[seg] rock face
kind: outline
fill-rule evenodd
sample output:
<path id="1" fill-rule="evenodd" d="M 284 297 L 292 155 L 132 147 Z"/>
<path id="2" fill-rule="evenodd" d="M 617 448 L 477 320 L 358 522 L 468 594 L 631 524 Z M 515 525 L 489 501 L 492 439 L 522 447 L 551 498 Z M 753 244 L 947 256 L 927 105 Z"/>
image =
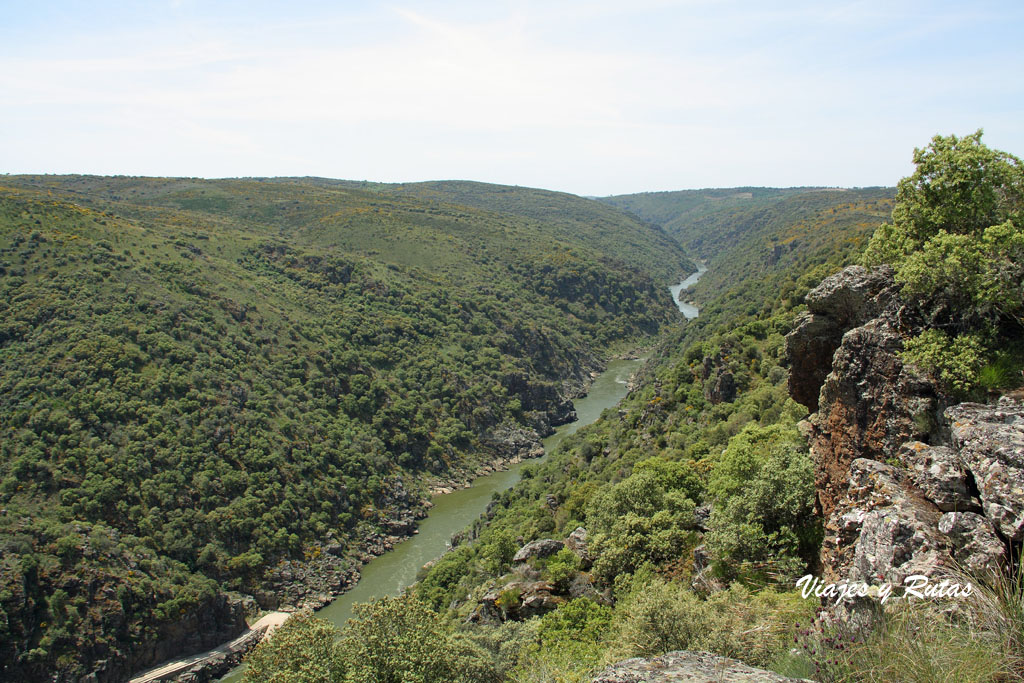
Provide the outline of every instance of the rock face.
<path id="1" fill-rule="evenodd" d="M 946 408 L 939 388 L 898 357 L 904 340 L 922 331 L 921 317 L 901 300 L 888 267 L 870 270 L 854 266 L 823 281 L 807 298 L 809 312 L 800 318 L 787 338 L 787 355 L 791 363 L 790 394 L 814 412 L 802 426 L 815 464 L 817 506 L 826 521 L 822 555 L 823 579 L 899 583 L 912 573 L 934 576 L 957 564 L 976 571 L 994 568 L 1007 559 L 1009 545 L 1024 542 L 1024 402 L 1004 396 L 996 406 L 966 403 Z"/>
<path id="2" fill-rule="evenodd" d="M 1006 538 L 1015 543 L 1024 541 L 1024 404 L 1004 396 L 996 407 L 969 403 L 952 407 L 945 413 L 950 425 L 953 444 L 957 447 L 965 467 L 969 469 L 978 489 L 984 514 Z"/>
<path id="3" fill-rule="evenodd" d="M 792 369 L 789 387 L 791 396 L 813 411 L 817 409 L 820 389 L 832 366 L 833 354 L 839 346 L 846 331 L 878 315 L 893 296 L 894 285 L 891 269 L 886 267 L 870 270 L 854 265 L 825 280 L 807 295 L 806 302 L 809 310 L 796 323 L 794 331 L 787 339 L 787 355 Z"/>
<path id="4" fill-rule="evenodd" d="M 512 581 L 501 587 L 490 591 L 481 598 L 469 621 L 494 624 L 509 620 L 522 620 L 543 614 L 556 608 L 568 599 L 564 595 L 558 595 L 553 583 L 546 581 Z"/>
<path id="5" fill-rule="evenodd" d="M 556 553 L 565 547 L 565 542 L 552 539 L 540 539 L 531 542 L 520 549 L 514 556 L 512 562 L 517 563 L 525 562 L 533 558 L 542 558 L 547 557 Z"/>
<path id="6" fill-rule="evenodd" d="M 789 678 L 766 670 L 753 668 L 739 661 L 705 652 L 674 651 L 651 659 L 636 658 L 617 663 L 593 678 L 591 683 L 660 683 L 665 682 L 722 683 L 750 682 L 767 683 L 781 683 L 807 680 Z"/>
<path id="7" fill-rule="evenodd" d="M 581 562 L 582 568 L 586 569 L 590 567 L 592 563 L 592 558 L 589 552 L 587 537 L 587 530 L 582 527 L 577 527 L 569 536 L 565 542 L 565 546 L 580 558 Z"/>
<path id="8" fill-rule="evenodd" d="M 846 489 L 850 465 L 856 457 L 884 461 L 895 457 L 901 445 L 908 440 L 926 440 L 939 406 L 936 388 L 899 358 L 904 338 L 920 330 L 917 318 L 898 297 L 891 269 L 882 267 L 870 270 L 854 265 L 824 281 L 807 295 L 808 312 L 799 318 L 787 338 L 787 357 L 791 365 L 789 388 L 792 396 L 815 412 L 808 421 L 811 452 L 816 465 L 816 507 L 827 518 Z"/>

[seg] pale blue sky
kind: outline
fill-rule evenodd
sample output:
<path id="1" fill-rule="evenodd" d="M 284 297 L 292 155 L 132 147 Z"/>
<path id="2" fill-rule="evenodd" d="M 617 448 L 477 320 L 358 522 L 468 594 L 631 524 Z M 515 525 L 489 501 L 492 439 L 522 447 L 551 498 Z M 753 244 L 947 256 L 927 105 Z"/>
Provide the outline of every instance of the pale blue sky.
<path id="1" fill-rule="evenodd" d="M 651 0 L 508 2 L 202 2 L 39 2 L 0 0 L 0 171 L 194 176 L 309 175 L 389 181 L 460 178 L 597 194 L 739 185 L 889 185 L 911 171 L 911 151 L 937 133 L 965 134 L 983 126 L 988 144 L 1024 157 L 1024 2 L 875 2 L 736 2 Z"/>

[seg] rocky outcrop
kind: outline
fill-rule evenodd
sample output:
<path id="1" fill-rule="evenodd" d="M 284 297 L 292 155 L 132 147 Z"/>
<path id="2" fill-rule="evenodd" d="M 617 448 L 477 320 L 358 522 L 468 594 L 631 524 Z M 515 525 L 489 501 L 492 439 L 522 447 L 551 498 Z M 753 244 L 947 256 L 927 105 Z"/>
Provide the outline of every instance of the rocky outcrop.
<path id="1" fill-rule="evenodd" d="M 512 581 L 487 593 L 480 599 L 476 608 L 469 618 L 470 622 L 495 624 L 510 620 L 522 620 L 541 615 L 556 608 L 567 600 L 566 596 L 557 594 L 555 585 L 548 581 Z"/>
<path id="2" fill-rule="evenodd" d="M 580 559 L 582 568 L 586 569 L 591 566 L 593 559 L 590 553 L 587 539 L 588 535 L 587 530 L 582 527 L 578 527 L 569 535 L 564 544 Z"/>
<path id="3" fill-rule="evenodd" d="M 737 660 L 719 656 L 706 652 L 675 651 L 653 658 L 634 658 L 615 664 L 593 678 L 591 683 L 658 683 L 681 682 L 704 683 L 716 682 L 729 683 L 782 683 L 808 680 L 790 678 L 765 670 L 751 667 Z"/>
<path id="4" fill-rule="evenodd" d="M 512 560 L 513 564 L 524 562 L 536 558 L 544 558 L 553 555 L 561 550 L 565 547 L 565 542 L 552 539 L 541 539 L 530 542 L 517 551 Z"/>
<path id="5" fill-rule="evenodd" d="M 961 465 L 957 452 L 949 447 L 941 446 L 930 447 L 920 441 L 910 441 L 901 446 L 898 456 L 899 461 L 904 464 L 914 485 L 921 490 L 922 494 L 944 512 L 959 510 L 977 509 L 979 500 L 971 494 L 972 482 L 968 474 Z"/>
<path id="6" fill-rule="evenodd" d="M 920 330 L 919 318 L 901 301 L 889 267 L 872 269 L 854 266 L 826 279 L 806 296 L 809 312 L 802 315 L 786 338 L 786 354 L 791 366 L 789 385 L 791 395 L 815 412 L 807 422 L 809 442 L 816 469 L 816 508 L 826 519 L 845 492 L 850 465 L 856 457 L 884 461 L 895 458 L 902 444 L 910 440 L 927 441 L 940 405 L 935 386 L 899 358 L 904 338 Z"/>
<path id="7" fill-rule="evenodd" d="M 724 355 L 720 353 L 717 357 L 704 356 L 700 371 L 700 376 L 704 389 L 703 393 L 705 398 L 714 405 L 724 402 L 730 402 L 734 400 L 738 389 L 734 376 L 729 368 Z"/>
<path id="8" fill-rule="evenodd" d="M 857 266 L 853 266 L 825 280 L 806 296 L 808 310 L 796 322 L 794 330 L 787 338 L 786 354 L 791 368 L 789 388 L 792 397 L 813 411 L 818 407 L 819 391 L 832 367 L 833 354 L 840 345 L 845 332 L 875 317 L 892 301 L 895 289 L 891 269 L 884 267 L 871 270 Z"/>
<path id="9" fill-rule="evenodd" d="M 724 402 L 731 402 L 736 398 L 737 386 L 732 372 L 727 369 L 720 369 L 713 375 L 712 380 L 704 383 L 704 397 L 713 404 L 718 404 Z"/>
<path id="10" fill-rule="evenodd" d="M 608 604 L 610 598 L 597 590 L 590 575 L 584 572 L 575 572 L 569 579 L 556 582 L 540 580 L 543 574 L 537 567 L 542 566 L 531 561 L 550 557 L 567 548 L 579 558 L 581 568 L 586 569 L 591 565 L 591 557 L 588 550 L 586 529 L 578 526 L 565 541 L 553 539 L 541 539 L 530 542 L 520 548 L 512 558 L 513 574 L 516 578 L 490 590 L 481 598 L 468 621 L 483 623 L 498 623 L 509 620 L 522 620 L 548 612 L 570 599 L 585 597 Z"/>
<path id="11" fill-rule="evenodd" d="M 882 582 L 901 585 L 906 577 L 917 574 L 932 576 L 947 563 L 948 550 L 945 538 L 937 529 L 941 511 L 914 488 L 902 470 L 887 464 L 865 459 L 858 459 L 852 464 L 848 496 L 842 507 L 843 533 L 848 539 L 853 532 L 857 535 L 854 543 L 836 546 L 833 560 L 841 559 L 848 570 L 844 576 L 828 576 L 829 581 L 843 578 L 871 584 Z"/>
<path id="12" fill-rule="evenodd" d="M 887 267 L 870 270 L 854 266 L 825 280 L 807 296 L 808 310 L 787 337 L 791 395 L 815 412 L 802 424 L 815 465 L 817 506 L 826 523 L 821 557 L 824 579 L 900 584 L 911 574 L 940 575 L 958 565 L 977 572 L 995 568 L 1009 557 L 1009 545 L 1024 542 L 1024 402 L 1004 396 L 996 406 L 966 403 L 943 409 L 945 400 L 937 386 L 900 358 L 904 340 L 922 331 L 922 317 L 902 301 Z"/>
<path id="13" fill-rule="evenodd" d="M 519 462 L 524 459 L 539 457 L 544 453 L 541 437 L 535 429 L 528 429 L 516 424 L 508 423 L 503 423 L 490 431 L 483 440 L 484 444 L 500 458 L 511 463 Z"/>
<path id="14" fill-rule="evenodd" d="M 984 513 L 1004 537 L 1015 544 L 1024 540 L 1024 403 L 1005 397 L 995 406 L 967 403 L 952 407 L 945 412 L 950 425 L 952 443 L 958 449 L 961 460 L 972 476 L 978 491 Z"/>
<path id="15" fill-rule="evenodd" d="M 947 536 L 953 549 L 954 560 L 969 571 L 981 572 L 1002 562 L 1006 556 L 1007 547 L 997 534 L 994 527 L 984 516 L 969 512 L 952 512 L 943 515 L 938 522 L 938 530 Z"/>

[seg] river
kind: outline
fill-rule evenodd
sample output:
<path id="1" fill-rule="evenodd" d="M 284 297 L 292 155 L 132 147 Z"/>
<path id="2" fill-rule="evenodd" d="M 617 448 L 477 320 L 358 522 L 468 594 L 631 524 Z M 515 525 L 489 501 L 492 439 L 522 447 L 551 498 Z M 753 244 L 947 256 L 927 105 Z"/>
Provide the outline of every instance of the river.
<path id="1" fill-rule="evenodd" d="M 691 304 L 682 301 L 680 297 L 682 292 L 694 285 L 707 270 L 705 263 L 698 263 L 698 271 L 694 273 L 676 285 L 674 285 L 669 288 L 675 303 L 682 314 L 688 319 L 692 319 L 697 317 L 699 313 L 699 309 Z"/>
<path id="2" fill-rule="evenodd" d="M 605 409 L 616 406 L 627 393 L 628 380 L 644 359 L 611 361 L 604 372 L 595 379 L 586 396 L 573 402 L 578 418 L 575 422 L 558 427 L 554 433 L 543 440 L 545 456 L 513 465 L 507 470 L 480 477 L 474 480 L 471 487 L 446 494 L 434 496 L 428 517 L 419 522 L 417 534 L 395 545 L 393 550 L 375 558 L 361 568 L 361 577 L 354 587 L 317 611 L 317 615 L 340 627 L 352 616 L 352 605 L 388 595 L 396 595 L 415 582 L 418 569 L 444 552 L 452 535 L 468 526 L 483 513 L 493 495 L 513 486 L 520 480 L 520 471 L 524 465 L 539 462 L 569 435 L 597 420 Z M 689 319 L 697 317 L 698 308 L 679 301 L 679 293 L 693 285 L 707 269 L 701 264 L 700 270 L 670 289 L 680 311 Z M 233 683 L 241 679 L 244 664 L 220 679 L 220 683 Z"/>

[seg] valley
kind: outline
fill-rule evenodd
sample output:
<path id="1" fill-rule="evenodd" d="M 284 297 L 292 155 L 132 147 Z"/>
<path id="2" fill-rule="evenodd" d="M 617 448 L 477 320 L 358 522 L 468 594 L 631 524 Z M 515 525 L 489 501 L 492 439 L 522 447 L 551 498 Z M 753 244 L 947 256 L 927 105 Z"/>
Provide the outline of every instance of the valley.
<path id="1" fill-rule="evenodd" d="M 5 176 L 0 184 L 0 430 L 0 675 L 28 679 L 120 681 L 161 662 L 230 642 L 266 611 L 295 613 L 232 680 L 613 681 L 631 666 L 669 673 L 730 667 L 765 676 L 843 680 L 913 679 L 902 666 L 945 666 L 974 681 L 1015 674 L 1016 643 L 992 620 L 974 635 L 946 612 L 845 604 L 825 614 L 796 588 L 802 576 L 899 582 L 914 571 L 943 572 L 963 561 L 982 585 L 1016 563 L 1020 408 L 1022 250 L 1018 159 L 983 146 L 976 136 L 935 138 L 897 188 L 723 188 L 588 199 L 542 190 L 456 181 L 390 184 L 307 178 L 194 179 L 75 176 Z M 943 184 L 981 158 L 976 185 Z M 908 623 L 930 646 L 911 651 L 899 625 Z"/>

